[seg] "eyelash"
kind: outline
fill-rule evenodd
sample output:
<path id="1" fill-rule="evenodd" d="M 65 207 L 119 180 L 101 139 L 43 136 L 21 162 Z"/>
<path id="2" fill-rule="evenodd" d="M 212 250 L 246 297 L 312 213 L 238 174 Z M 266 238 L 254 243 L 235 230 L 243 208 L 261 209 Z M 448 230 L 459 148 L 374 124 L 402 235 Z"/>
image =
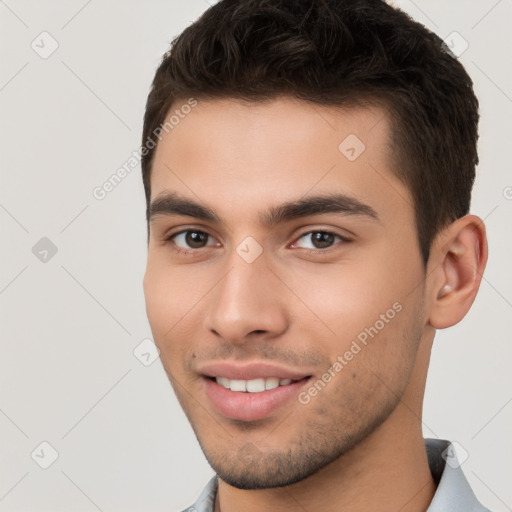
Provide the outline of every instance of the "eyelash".
<path id="1" fill-rule="evenodd" d="M 178 235 L 190 232 L 202 233 L 210 237 L 210 235 L 205 231 L 194 229 L 188 229 L 175 233 L 165 238 L 165 242 L 172 242 L 174 246 L 173 250 L 177 253 L 183 255 L 188 255 L 197 254 L 202 249 L 207 247 L 203 247 L 195 249 L 184 249 L 176 245 L 173 240 Z M 332 235 L 338 238 L 345 243 L 350 243 L 351 239 L 347 238 L 329 230 L 322 230 L 319 229 L 315 230 L 310 230 L 299 235 L 295 240 L 299 240 L 305 236 L 315 233 L 320 233 Z M 324 254 L 337 249 L 333 246 L 323 249 L 312 249 L 300 248 L 304 253 L 315 255 Z"/>

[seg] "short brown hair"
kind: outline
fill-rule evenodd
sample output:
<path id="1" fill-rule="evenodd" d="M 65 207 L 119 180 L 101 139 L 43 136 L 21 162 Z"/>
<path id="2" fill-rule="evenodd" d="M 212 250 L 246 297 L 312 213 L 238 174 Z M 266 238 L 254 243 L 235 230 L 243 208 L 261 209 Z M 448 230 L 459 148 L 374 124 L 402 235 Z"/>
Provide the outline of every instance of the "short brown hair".
<path id="1" fill-rule="evenodd" d="M 165 120 L 167 113 L 176 102 L 191 97 L 199 99 L 234 98 L 255 101 L 271 100 L 284 94 L 323 105 L 350 106 L 376 102 L 386 108 L 392 119 L 392 158 L 395 174 L 407 185 L 413 197 L 420 250 L 426 264 L 434 236 L 445 225 L 468 213 L 478 157 L 477 153 L 478 125 L 478 101 L 473 91 L 472 82 L 461 63 L 452 55 L 439 37 L 401 11 L 380 0 L 221 0 L 175 38 L 157 70 L 147 102 L 143 130 L 143 144 Z M 142 157 L 142 172 L 148 207 L 150 199 L 150 177 L 154 148 Z"/>

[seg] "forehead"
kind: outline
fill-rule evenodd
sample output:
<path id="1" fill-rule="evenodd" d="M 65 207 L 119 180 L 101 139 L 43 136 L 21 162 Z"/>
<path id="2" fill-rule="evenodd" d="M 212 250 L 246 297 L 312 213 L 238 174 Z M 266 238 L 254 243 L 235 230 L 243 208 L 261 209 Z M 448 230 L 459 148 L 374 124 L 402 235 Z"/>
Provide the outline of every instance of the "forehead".
<path id="1" fill-rule="evenodd" d="M 282 97 L 264 102 L 249 102 L 235 99 L 199 100 L 192 110 L 185 100 L 175 103 L 165 118 L 173 120 L 157 147 L 155 161 L 160 156 L 169 157 L 169 151 L 178 151 L 180 156 L 186 156 L 189 160 L 201 156 L 197 154 L 198 147 L 210 150 L 210 159 L 219 156 L 224 160 L 230 157 L 233 162 L 241 158 L 259 161 L 280 145 L 282 154 L 292 147 L 296 156 L 305 153 L 326 151 L 327 155 L 338 155 L 339 149 L 338 144 L 351 134 L 355 142 L 357 137 L 370 151 L 385 149 L 389 136 L 388 116 L 383 107 L 375 106 L 345 108 L 321 105 L 289 97 Z M 290 158 L 291 154 L 287 152 L 285 157 Z M 272 154 L 274 161 L 278 155 Z"/>
<path id="2" fill-rule="evenodd" d="M 408 191 L 392 172 L 389 142 L 390 128 L 387 113 L 381 106 L 344 108 L 323 106 L 292 98 L 285 97 L 262 103 L 246 102 L 234 99 L 198 100 L 197 105 L 173 123 L 173 128 L 164 134 L 156 149 L 151 178 L 152 199 L 167 191 L 176 191 L 182 195 L 199 199 L 210 205 L 236 207 L 240 211 L 247 210 L 252 206 L 277 204 L 285 200 L 294 200 L 307 194 L 336 193 L 348 194 L 377 207 L 386 208 L 385 202 L 411 201 Z M 172 108 L 167 118 L 180 108 L 179 101 Z"/>

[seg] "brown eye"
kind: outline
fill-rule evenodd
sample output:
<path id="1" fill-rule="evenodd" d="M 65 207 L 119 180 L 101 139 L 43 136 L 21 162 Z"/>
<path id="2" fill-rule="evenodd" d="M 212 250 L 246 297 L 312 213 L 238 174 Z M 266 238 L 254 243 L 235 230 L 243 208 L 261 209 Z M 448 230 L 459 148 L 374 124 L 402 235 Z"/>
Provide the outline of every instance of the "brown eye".
<path id="1" fill-rule="evenodd" d="M 312 231 L 303 234 L 297 241 L 294 245 L 295 246 L 307 249 L 319 250 L 329 248 L 334 245 L 337 240 L 344 240 L 342 237 L 334 233 L 327 231 Z M 306 241 L 305 242 L 298 244 L 302 240 Z"/>
<path id="2" fill-rule="evenodd" d="M 312 232 L 311 240 L 314 246 L 319 249 L 331 246 L 334 243 L 335 235 L 331 233 L 327 232 Z"/>
<path id="3" fill-rule="evenodd" d="M 179 248 L 184 249 L 198 249 L 206 247 L 208 244 L 208 240 L 211 236 L 206 233 L 201 231 L 195 230 L 186 230 L 171 236 L 169 239 L 173 241 Z"/>
<path id="4" fill-rule="evenodd" d="M 206 243 L 208 239 L 208 235 L 204 232 L 192 231 L 188 231 L 185 236 L 185 240 L 188 245 L 193 248 L 198 248 L 203 247 Z"/>

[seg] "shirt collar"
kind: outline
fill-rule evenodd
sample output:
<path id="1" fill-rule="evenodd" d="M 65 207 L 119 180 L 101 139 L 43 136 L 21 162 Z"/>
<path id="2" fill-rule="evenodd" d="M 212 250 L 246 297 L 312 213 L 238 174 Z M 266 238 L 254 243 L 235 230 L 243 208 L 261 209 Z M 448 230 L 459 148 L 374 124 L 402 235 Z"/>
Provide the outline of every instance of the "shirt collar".
<path id="1" fill-rule="evenodd" d="M 437 485 L 436 491 L 427 512 L 444 512 L 448 510 L 451 512 L 490 512 L 477 499 L 470 486 L 461 468 L 456 453 L 454 445 L 448 441 L 436 439 L 425 439 L 425 445 L 430 469 L 434 480 Z"/>

